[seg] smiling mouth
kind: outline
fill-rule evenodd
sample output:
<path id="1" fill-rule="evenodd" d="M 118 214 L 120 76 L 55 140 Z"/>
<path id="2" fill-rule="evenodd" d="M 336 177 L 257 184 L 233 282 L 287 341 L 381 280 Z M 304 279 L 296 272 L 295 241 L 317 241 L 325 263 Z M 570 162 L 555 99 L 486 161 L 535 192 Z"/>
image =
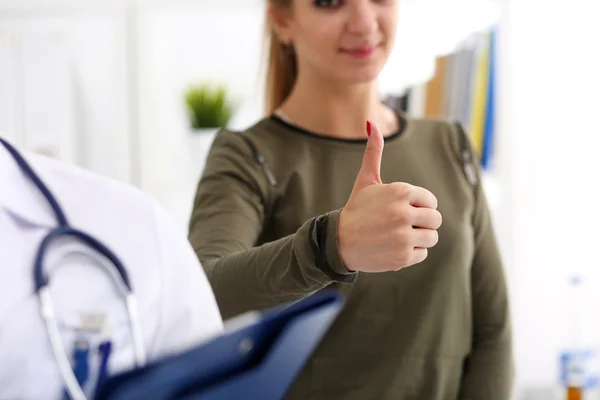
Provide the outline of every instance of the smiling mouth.
<path id="1" fill-rule="evenodd" d="M 380 46 L 380 45 L 371 45 L 349 48 L 344 48 L 340 49 L 340 52 L 349 56 L 356 59 L 362 60 L 370 58 Z"/>

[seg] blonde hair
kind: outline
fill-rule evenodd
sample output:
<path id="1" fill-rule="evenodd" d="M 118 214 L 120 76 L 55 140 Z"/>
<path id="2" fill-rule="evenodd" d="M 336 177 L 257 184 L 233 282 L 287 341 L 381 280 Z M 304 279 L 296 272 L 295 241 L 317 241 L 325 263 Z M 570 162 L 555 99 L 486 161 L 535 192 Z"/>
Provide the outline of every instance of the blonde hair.
<path id="1" fill-rule="evenodd" d="M 297 78 L 297 62 L 295 53 L 292 45 L 286 45 L 280 41 L 272 25 L 269 13 L 269 8 L 267 8 L 265 31 L 268 46 L 266 78 L 266 91 L 265 95 L 267 116 L 272 114 L 285 100 L 290 94 L 293 88 Z M 271 6 L 286 10 L 290 9 L 292 0 L 268 0 Z"/>

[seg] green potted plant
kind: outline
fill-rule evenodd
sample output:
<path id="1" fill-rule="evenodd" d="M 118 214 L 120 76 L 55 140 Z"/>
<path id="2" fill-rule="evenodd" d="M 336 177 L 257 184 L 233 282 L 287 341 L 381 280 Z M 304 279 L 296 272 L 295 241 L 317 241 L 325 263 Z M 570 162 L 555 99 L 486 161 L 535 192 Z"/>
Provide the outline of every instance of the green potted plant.
<path id="1" fill-rule="evenodd" d="M 185 91 L 184 96 L 188 119 L 188 128 L 192 131 L 188 138 L 188 144 L 190 155 L 194 164 L 198 164 L 199 169 L 203 164 L 214 139 L 218 131 L 222 128 L 226 127 L 234 111 L 234 107 L 229 94 L 228 88 L 224 85 L 205 83 L 197 85 L 190 85 Z"/>
<path id="2" fill-rule="evenodd" d="M 185 95 L 185 101 L 187 106 L 190 126 L 193 131 L 203 133 L 220 129 L 219 128 L 226 127 L 232 115 L 234 107 L 229 97 L 229 93 L 227 87 L 223 85 L 212 85 L 208 84 L 196 85 L 192 86 L 187 89 Z"/>

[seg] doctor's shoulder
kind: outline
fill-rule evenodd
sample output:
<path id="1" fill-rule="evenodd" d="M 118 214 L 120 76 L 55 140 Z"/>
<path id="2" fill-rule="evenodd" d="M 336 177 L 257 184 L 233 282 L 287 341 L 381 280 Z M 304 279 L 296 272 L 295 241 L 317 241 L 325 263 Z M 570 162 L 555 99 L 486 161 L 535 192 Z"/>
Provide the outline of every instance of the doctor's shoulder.
<path id="1" fill-rule="evenodd" d="M 147 213 L 149 207 L 154 201 L 151 196 L 133 185 L 79 166 L 43 155 L 32 153 L 25 153 L 27 159 L 42 178 L 52 190 L 57 192 L 57 197 L 68 201 L 72 197 L 76 197 L 80 204 L 84 205 L 87 212 L 92 206 L 101 211 L 116 211 L 125 210 L 129 211 L 127 218 L 135 216 L 136 212 Z"/>
<path id="2" fill-rule="evenodd" d="M 222 319 L 212 289 L 184 231 L 178 227 L 173 218 L 151 195 L 127 183 L 66 163 L 43 156 L 30 155 L 29 159 L 64 207 L 73 224 L 96 235 L 121 258 L 130 276 L 141 303 L 145 298 L 147 304 L 140 304 L 140 311 L 144 314 L 144 309 L 157 315 L 156 332 L 146 332 L 152 336 L 153 349 L 149 349 L 149 354 L 163 355 L 185 349 L 222 331 Z"/>

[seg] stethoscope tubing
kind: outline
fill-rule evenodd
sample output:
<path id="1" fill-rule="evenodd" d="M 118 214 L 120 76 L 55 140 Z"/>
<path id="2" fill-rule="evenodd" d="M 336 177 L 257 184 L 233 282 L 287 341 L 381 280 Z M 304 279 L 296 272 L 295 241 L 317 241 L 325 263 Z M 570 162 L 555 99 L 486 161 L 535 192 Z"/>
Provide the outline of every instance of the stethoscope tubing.
<path id="1" fill-rule="evenodd" d="M 61 340 L 60 333 L 49 288 L 49 277 L 44 272 L 44 259 L 51 245 L 59 238 L 70 237 L 82 242 L 106 258 L 114 268 L 110 272 L 116 286 L 118 286 L 126 304 L 136 363 L 138 367 L 145 365 L 146 357 L 137 302 L 127 271 L 117 256 L 104 244 L 92 236 L 75 228 L 71 227 L 62 208 L 52 193 L 23 157 L 11 144 L 0 138 L 0 142 L 12 156 L 23 173 L 36 187 L 40 191 L 51 207 L 57 220 L 58 226 L 50 231 L 43 239 L 36 254 L 33 271 L 35 290 L 39 298 L 41 315 L 44 320 L 48 334 L 49 341 L 69 395 L 75 400 L 87 400 L 84 392 L 78 382 L 70 363 L 69 358 Z"/>

